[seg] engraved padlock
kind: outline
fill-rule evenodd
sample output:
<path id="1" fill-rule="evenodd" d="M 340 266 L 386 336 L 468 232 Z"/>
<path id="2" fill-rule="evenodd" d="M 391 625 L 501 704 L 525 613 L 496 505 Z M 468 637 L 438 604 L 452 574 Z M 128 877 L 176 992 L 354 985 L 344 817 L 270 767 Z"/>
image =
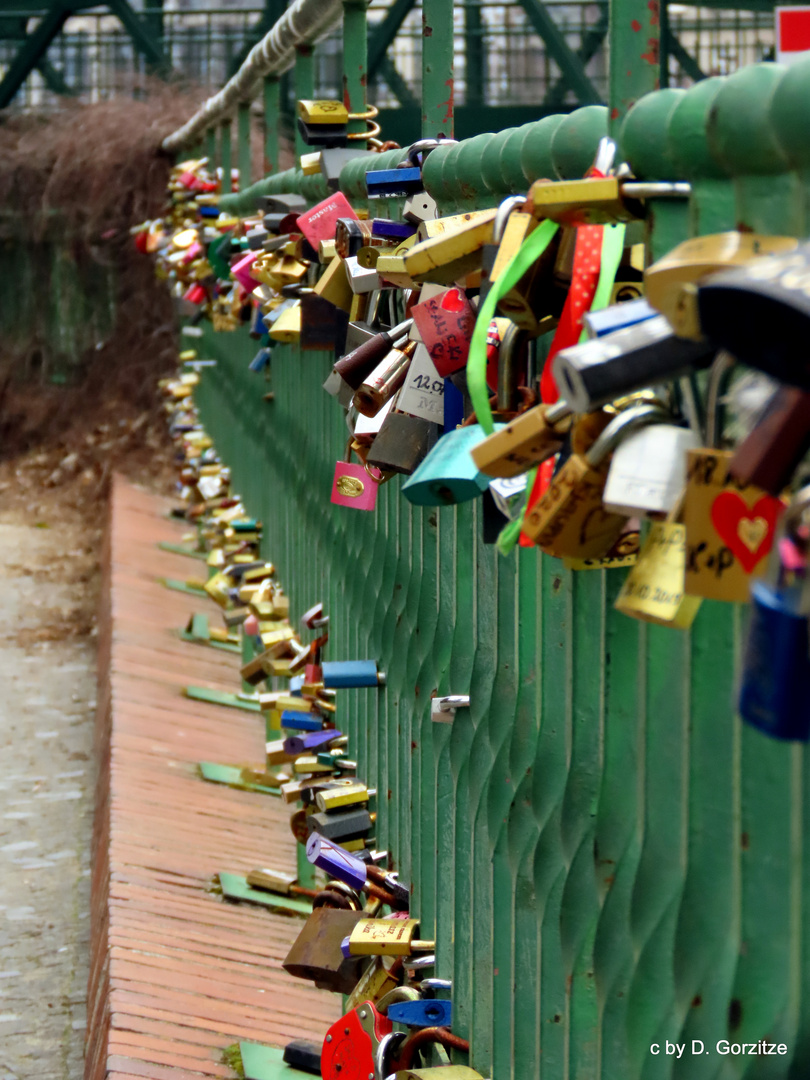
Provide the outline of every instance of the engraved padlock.
<path id="1" fill-rule="evenodd" d="M 610 456 L 623 437 L 660 417 L 660 406 L 644 404 L 632 406 L 613 418 L 584 454 L 573 453 L 553 479 L 548 489 L 527 513 L 523 525 L 523 532 L 548 554 L 559 557 L 596 558 L 604 556 L 617 540 L 628 515 L 612 513 L 603 506 L 602 500 Z"/>

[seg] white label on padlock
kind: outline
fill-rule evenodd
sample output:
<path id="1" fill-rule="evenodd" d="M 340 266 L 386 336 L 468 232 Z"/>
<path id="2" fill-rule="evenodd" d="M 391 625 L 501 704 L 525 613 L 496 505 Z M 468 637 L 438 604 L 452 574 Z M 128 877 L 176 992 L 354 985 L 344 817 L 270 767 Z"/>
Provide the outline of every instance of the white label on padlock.
<path id="1" fill-rule="evenodd" d="M 400 392 L 397 407 L 400 411 L 440 424 L 444 423 L 444 381 L 438 373 L 425 346 L 420 344 L 416 349 L 407 374 L 405 382 Z"/>

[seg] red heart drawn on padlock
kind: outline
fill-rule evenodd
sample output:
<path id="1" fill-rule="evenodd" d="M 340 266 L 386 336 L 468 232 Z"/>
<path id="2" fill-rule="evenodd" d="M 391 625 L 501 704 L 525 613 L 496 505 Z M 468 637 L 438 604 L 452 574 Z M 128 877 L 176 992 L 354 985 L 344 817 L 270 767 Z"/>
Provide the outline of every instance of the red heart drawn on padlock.
<path id="1" fill-rule="evenodd" d="M 718 536 L 738 560 L 747 574 L 751 574 L 759 562 L 768 552 L 772 546 L 775 526 L 780 513 L 785 509 L 781 499 L 765 495 L 749 508 L 742 497 L 735 492 L 724 491 L 716 497 L 711 507 L 711 519 Z"/>
<path id="2" fill-rule="evenodd" d="M 458 288 L 449 288 L 447 292 L 441 295 L 440 301 L 442 309 L 452 312 L 460 312 L 465 310 L 468 305 L 466 298 Z"/>

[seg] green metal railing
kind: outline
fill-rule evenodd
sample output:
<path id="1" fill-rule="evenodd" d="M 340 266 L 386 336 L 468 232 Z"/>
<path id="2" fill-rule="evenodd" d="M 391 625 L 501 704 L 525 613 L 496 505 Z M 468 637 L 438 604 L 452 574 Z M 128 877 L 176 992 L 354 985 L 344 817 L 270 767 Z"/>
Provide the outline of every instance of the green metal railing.
<path id="1" fill-rule="evenodd" d="M 424 936 L 437 936 L 437 975 L 453 979 L 454 1031 L 471 1041 L 470 1064 L 493 1080 L 711 1080 L 802 1077 L 810 1070 L 810 979 L 805 954 L 810 927 L 806 751 L 741 725 L 732 708 L 745 610 L 705 600 L 690 633 L 635 622 L 613 610 L 624 570 L 575 572 L 529 548 L 504 558 L 482 540 L 482 504 L 423 510 L 402 498 L 399 477 L 382 487 L 373 515 L 335 507 L 328 502 L 335 460 L 343 456 L 347 433 L 341 412 L 321 388 L 333 358 L 280 345 L 272 354 L 272 401 L 263 378 L 247 370 L 256 345 L 243 333 L 215 334 L 208 330 L 198 351 L 218 363 L 204 372 L 196 396 L 203 418 L 249 509 L 264 522 L 264 547 L 298 612 L 321 599 L 330 615 L 330 658 L 376 657 L 388 674 L 387 687 L 343 701 L 339 721 L 359 759 L 359 774 L 377 789 L 378 839 L 412 889 Z M 810 70 L 761 65 L 682 89 L 645 94 L 655 77 L 621 38 L 628 7 L 615 3 L 610 118 L 622 152 L 639 178 L 691 181 L 689 202 L 652 201 L 646 242 L 654 259 L 688 236 L 737 229 L 810 236 L 805 183 L 810 153 Z M 431 152 L 423 179 L 445 212 L 496 202 L 538 176 L 565 177 L 583 173 L 608 125 L 608 110 L 594 106 Z M 292 169 L 223 202 L 243 212 L 261 190 L 298 190 L 314 202 L 324 194 L 319 181 Z M 431 723 L 428 702 L 433 694 L 470 694 L 471 704 L 449 726 Z M 722 1042 L 754 1044 L 762 1038 L 785 1046 L 782 1057 L 726 1056 Z M 340 185 L 358 208 L 366 204 L 362 170 L 349 163 Z M 374 215 L 395 215 L 400 204 L 374 200 Z M 425 90 L 426 131 L 437 92 Z"/>
<path id="2" fill-rule="evenodd" d="M 458 106 L 514 108 L 545 102 L 549 108 L 576 104 L 577 97 L 561 78 L 560 66 L 537 33 L 525 9 L 517 2 L 466 0 L 454 9 L 454 46 L 457 62 L 455 94 Z M 108 13 L 89 12 L 70 18 L 49 51 L 47 66 L 33 73 L 15 100 L 23 108 L 55 106 L 64 91 L 89 102 L 134 94 L 143 84 L 148 67 L 121 23 Z M 685 86 L 702 74 L 728 74 L 739 67 L 767 58 L 775 48 L 772 11 L 713 10 L 672 5 L 667 24 L 674 39 L 667 51 L 668 85 Z M 262 17 L 260 6 L 210 7 L 162 13 L 158 29 L 163 48 L 173 70 L 192 84 L 211 89 L 223 84 L 248 46 L 255 42 Z M 405 13 L 389 53 L 374 68 L 377 77 L 370 86 L 369 99 L 383 109 L 418 106 L 421 76 L 422 7 L 418 2 Z M 586 72 L 603 100 L 607 100 L 607 70 L 604 44 L 607 21 L 607 0 L 549 0 L 545 5 L 570 48 L 584 59 Z M 339 32 L 326 39 L 318 49 L 315 80 L 319 94 L 340 82 L 341 44 Z M 9 28 L 35 25 L 36 12 L 9 10 L 3 12 L 0 37 L 0 78 L 16 53 L 23 31 L 10 35 Z M 367 14 L 371 38 L 398 5 L 374 0 Z"/>

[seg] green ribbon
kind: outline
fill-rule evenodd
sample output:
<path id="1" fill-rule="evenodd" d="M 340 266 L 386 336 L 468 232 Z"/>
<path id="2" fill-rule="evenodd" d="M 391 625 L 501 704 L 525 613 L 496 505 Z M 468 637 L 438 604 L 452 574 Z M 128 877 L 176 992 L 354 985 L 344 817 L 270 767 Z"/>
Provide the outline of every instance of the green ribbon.
<path id="1" fill-rule="evenodd" d="M 501 297 L 516 285 L 524 275 L 545 251 L 559 227 L 557 223 L 546 220 L 531 233 L 510 261 L 491 289 L 479 310 L 471 341 L 467 364 L 467 380 L 468 390 L 478 422 L 488 436 L 495 431 L 489 400 L 489 393 L 486 381 L 486 339 L 489 326 Z"/>

